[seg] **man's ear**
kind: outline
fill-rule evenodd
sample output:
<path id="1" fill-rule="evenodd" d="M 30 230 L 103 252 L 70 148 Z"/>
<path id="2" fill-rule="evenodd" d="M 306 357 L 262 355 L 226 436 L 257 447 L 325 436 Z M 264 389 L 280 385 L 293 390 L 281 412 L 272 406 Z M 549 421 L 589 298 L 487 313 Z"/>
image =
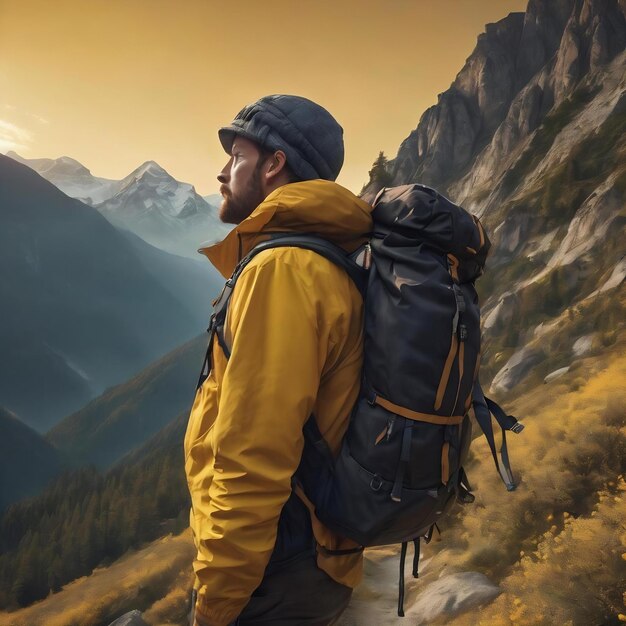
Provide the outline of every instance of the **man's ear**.
<path id="1" fill-rule="evenodd" d="M 266 182 L 270 184 L 275 181 L 281 173 L 286 173 L 286 165 L 287 161 L 285 153 L 281 150 L 277 150 L 267 161 L 268 164 L 265 169 L 265 176 Z"/>

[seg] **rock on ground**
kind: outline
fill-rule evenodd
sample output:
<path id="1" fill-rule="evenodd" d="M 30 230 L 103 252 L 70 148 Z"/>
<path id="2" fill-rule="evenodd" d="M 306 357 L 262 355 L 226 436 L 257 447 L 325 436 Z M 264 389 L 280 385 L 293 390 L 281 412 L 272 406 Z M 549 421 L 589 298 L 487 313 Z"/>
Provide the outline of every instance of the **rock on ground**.
<path id="1" fill-rule="evenodd" d="M 445 576 L 430 584 L 420 591 L 417 600 L 405 613 L 409 623 L 416 625 L 421 624 L 429 624 L 438 617 L 452 616 L 466 610 L 491 601 L 501 593 L 500 588 L 494 584 L 484 575 L 478 572 L 463 572 Z"/>
<path id="2" fill-rule="evenodd" d="M 500 391 L 505 392 L 511 389 L 523 378 L 527 375 L 534 365 L 536 365 L 541 359 L 541 354 L 535 349 L 529 347 L 525 347 L 515 352 L 494 378 L 490 390 L 492 393 Z"/>
<path id="3" fill-rule="evenodd" d="M 567 367 L 560 368 L 552 372 L 545 376 L 544 381 L 544 383 L 548 383 L 558 378 L 563 375 L 569 371 L 569 366 L 565 366 Z"/>
<path id="4" fill-rule="evenodd" d="M 572 351 L 575 356 L 578 357 L 582 356 L 590 351 L 592 347 L 593 341 L 593 334 L 590 334 L 579 337 L 574 343 L 572 347 Z"/>
<path id="5" fill-rule="evenodd" d="M 146 622 L 142 618 L 142 613 L 138 610 L 133 610 L 127 613 L 126 613 L 115 620 L 108 626 L 148 626 Z"/>

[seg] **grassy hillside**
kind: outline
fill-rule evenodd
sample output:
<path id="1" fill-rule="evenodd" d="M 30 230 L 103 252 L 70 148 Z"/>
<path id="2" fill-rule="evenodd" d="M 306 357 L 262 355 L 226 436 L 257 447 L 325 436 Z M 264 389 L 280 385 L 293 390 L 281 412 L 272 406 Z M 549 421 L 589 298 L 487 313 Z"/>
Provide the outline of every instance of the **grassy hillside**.
<path id="1" fill-rule="evenodd" d="M 160 621 L 150 620 L 150 624 L 182 624 L 188 596 L 192 583 L 189 565 L 193 556 L 192 542 L 188 531 L 179 536 L 169 535 L 137 551 L 133 550 L 109 567 L 98 568 L 88 577 L 79 578 L 45 600 L 29 607 L 12 613 L 0 613 L 0 626 L 105 626 L 124 613 L 136 608 L 148 609 L 154 607 L 152 612 Z"/>
<path id="2" fill-rule="evenodd" d="M 47 434 L 47 439 L 75 465 L 92 464 L 105 470 L 136 447 L 141 445 L 167 425 L 175 416 L 190 409 L 208 338 L 205 334 L 188 342 L 146 368 L 127 382 L 110 389 L 78 411 L 63 420 Z"/>
<path id="3" fill-rule="evenodd" d="M 70 581 L 89 574 L 97 567 L 110 564 L 130 550 L 136 549 L 169 532 L 179 532 L 188 526 L 189 497 L 182 467 L 181 443 L 167 448 L 159 447 L 152 451 L 146 451 L 137 462 L 120 466 L 103 475 L 92 469 L 84 469 L 63 475 L 36 498 L 13 504 L 0 519 L 0 609 L 12 609 L 27 606 L 59 590 Z"/>
<path id="4" fill-rule="evenodd" d="M 451 518 L 441 524 L 442 536 L 423 548 L 419 580 L 407 578 L 407 619 L 396 618 L 394 611 L 397 595 L 397 549 L 382 548 L 367 551 L 365 578 L 342 622 L 342 626 L 419 623 L 411 610 L 429 584 L 457 572 L 481 572 L 503 590 L 491 604 L 459 615 L 445 614 L 428 624 L 484 625 L 533 624 L 614 624 L 618 614 L 625 613 L 622 602 L 626 547 L 625 520 L 626 430 L 626 332 L 617 337 L 612 352 L 581 358 L 575 370 L 548 384 L 539 384 L 510 399 L 506 407 L 523 419 L 527 429 L 509 443 L 513 467 L 520 484 L 515 492 L 507 492 L 497 476 L 487 446 L 481 437 L 474 440 L 468 472 L 476 497 L 475 504 L 456 508 Z M 183 624 L 193 551 L 187 534 L 157 542 L 65 587 L 62 591 L 29 608 L 9 614 L 0 614 L 0 626 L 37 626 L 44 623 L 59 626 L 105 624 L 124 611 L 139 608 L 150 625 Z M 143 567 L 150 555 L 163 554 L 155 565 Z M 98 597 L 98 602 L 85 601 L 85 597 Z"/>

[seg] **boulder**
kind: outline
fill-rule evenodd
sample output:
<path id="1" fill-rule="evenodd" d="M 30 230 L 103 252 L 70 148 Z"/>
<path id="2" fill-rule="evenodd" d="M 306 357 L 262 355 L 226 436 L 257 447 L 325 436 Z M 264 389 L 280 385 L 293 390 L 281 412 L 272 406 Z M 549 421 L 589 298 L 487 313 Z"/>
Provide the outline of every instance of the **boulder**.
<path id="1" fill-rule="evenodd" d="M 544 383 L 548 383 L 558 378 L 568 372 L 570 368 L 571 367 L 567 366 L 558 369 L 552 372 L 545 376 L 544 381 Z"/>
<path id="2" fill-rule="evenodd" d="M 513 354 L 494 378 L 490 388 L 490 393 L 507 392 L 520 382 L 528 373 L 542 358 L 542 354 L 536 349 L 528 347 L 524 347 Z"/>
<path id="3" fill-rule="evenodd" d="M 430 624 L 436 619 L 442 617 L 451 617 L 476 606 L 490 602 L 501 593 L 500 588 L 491 582 L 484 574 L 477 572 L 462 572 L 445 576 L 423 588 L 420 592 L 416 602 L 405 612 L 407 620 L 410 624 Z"/>
<path id="4" fill-rule="evenodd" d="M 133 610 L 126 613 L 115 620 L 108 626 L 148 626 L 148 624 L 143 620 L 141 612 L 138 610 Z"/>
<path id="5" fill-rule="evenodd" d="M 587 353 L 591 350 L 593 341 L 593 334 L 580 336 L 574 343 L 572 347 L 572 351 L 575 357 L 580 357 Z"/>
<path id="6" fill-rule="evenodd" d="M 483 325 L 484 330 L 490 330 L 498 324 L 506 324 L 510 323 L 518 305 L 518 299 L 516 295 L 510 292 L 505 292 L 500 298 L 495 306 L 485 314 Z"/>

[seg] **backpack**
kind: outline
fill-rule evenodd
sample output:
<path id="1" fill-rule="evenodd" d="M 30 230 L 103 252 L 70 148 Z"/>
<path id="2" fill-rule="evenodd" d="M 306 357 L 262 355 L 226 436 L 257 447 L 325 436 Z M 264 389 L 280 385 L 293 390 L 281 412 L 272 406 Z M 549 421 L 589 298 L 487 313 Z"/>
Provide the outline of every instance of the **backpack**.
<path id="1" fill-rule="evenodd" d="M 474 281 L 482 274 L 490 243 L 479 220 L 431 188 L 416 184 L 382 189 L 373 203 L 373 234 L 368 244 L 351 255 L 326 240 L 311 234 L 275 233 L 248 253 L 239 263 L 215 303 L 209 328 L 210 340 L 198 387 L 210 371 L 210 353 L 214 334 L 227 357 L 231 354 L 223 336 L 227 305 L 239 275 L 250 260 L 261 251 L 282 245 L 311 249 L 345 269 L 364 296 L 364 358 L 360 394 L 354 406 L 338 458 L 334 458 L 311 415 L 304 427 L 305 444 L 301 462 L 294 476 L 293 487 L 314 507 L 317 518 L 333 531 L 358 543 L 361 548 L 401 543 L 398 615 L 403 616 L 404 570 L 408 541 L 414 541 L 413 577 L 418 577 L 420 538 L 430 541 L 437 522 L 455 502 L 470 503 L 475 499 L 463 467 L 472 438 L 471 413 L 485 434 L 497 469 L 508 490 L 515 490 L 506 441 L 506 430 L 519 434 L 524 426 L 484 395 L 478 381 L 480 354 L 480 312 Z M 502 430 L 502 445 L 498 457 L 491 420 L 492 413 Z"/>

